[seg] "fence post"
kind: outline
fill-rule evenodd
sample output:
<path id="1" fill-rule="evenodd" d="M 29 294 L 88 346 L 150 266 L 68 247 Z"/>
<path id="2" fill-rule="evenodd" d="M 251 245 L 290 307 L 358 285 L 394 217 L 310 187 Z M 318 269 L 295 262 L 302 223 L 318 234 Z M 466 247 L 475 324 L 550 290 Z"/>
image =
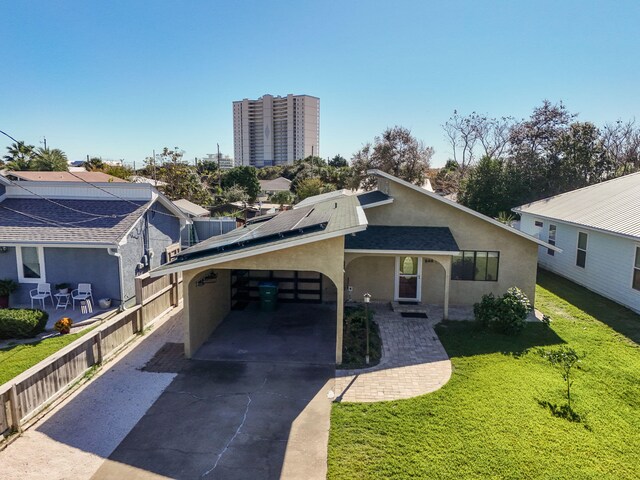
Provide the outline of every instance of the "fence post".
<path id="1" fill-rule="evenodd" d="M 102 330 L 99 330 L 97 334 L 97 364 L 102 364 L 103 362 L 103 358 L 102 337 Z"/>
<path id="2" fill-rule="evenodd" d="M 10 390 L 9 395 L 9 401 L 11 416 L 11 429 L 16 432 L 20 433 L 21 431 L 20 413 L 19 415 L 20 409 L 18 401 L 17 390 L 16 384 L 13 384 Z"/>
<path id="3" fill-rule="evenodd" d="M 143 281 L 141 277 L 136 277 L 135 282 L 136 303 L 141 306 L 139 311 L 140 327 L 140 332 L 144 331 L 145 325 L 145 311 L 143 293 L 143 286 L 142 281 Z"/>

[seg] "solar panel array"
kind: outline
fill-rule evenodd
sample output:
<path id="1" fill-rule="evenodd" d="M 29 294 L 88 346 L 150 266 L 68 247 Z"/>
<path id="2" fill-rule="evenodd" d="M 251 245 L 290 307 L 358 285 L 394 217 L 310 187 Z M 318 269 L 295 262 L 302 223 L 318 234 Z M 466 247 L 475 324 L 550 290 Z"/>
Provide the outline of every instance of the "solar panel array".
<path id="1" fill-rule="evenodd" d="M 314 205 L 303 208 L 284 211 L 267 221 L 239 228 L 219 237 L 212 238 L 186 250 L 178 256 L 178 260 L 186 260 L 194 255 L 204 252 L 237 248 L 268 239 L 272 237 L 283 237 L 298 233 L 302 233 L 306 230 L 325 226 L 331 218 L 331 213 L 327 211 L 316 213 Z"/>

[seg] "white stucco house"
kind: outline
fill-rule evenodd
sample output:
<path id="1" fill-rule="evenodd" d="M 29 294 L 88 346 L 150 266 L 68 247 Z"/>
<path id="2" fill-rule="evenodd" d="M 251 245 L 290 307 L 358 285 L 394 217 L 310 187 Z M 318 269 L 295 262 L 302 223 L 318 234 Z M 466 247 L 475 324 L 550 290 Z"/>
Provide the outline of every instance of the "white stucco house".
<path id="1" fill-rule="evenodd" d="M 562 253 L 539 247 L 538 262 L 541 267 L 565 277 L 640 314 L 640 172 L 594 185 L 517 207 L 512 210 L 521 215 L 520 229 L 525 232 L 560 248 Z"/>

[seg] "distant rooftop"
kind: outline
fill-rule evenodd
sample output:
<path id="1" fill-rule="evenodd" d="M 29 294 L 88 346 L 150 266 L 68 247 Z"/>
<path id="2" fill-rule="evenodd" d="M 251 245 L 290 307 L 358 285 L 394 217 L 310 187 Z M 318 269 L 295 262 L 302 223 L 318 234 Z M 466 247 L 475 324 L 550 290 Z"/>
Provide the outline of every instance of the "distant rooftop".
<path id="1" fill-rule="evenodd" d="M 6 177 L 13 180 L 26 181 L 70 182 L 110 183 L 115 182 L 126 182 L 126 180 L 101 172 L 89 172 L 85 171 L 79 172 L 73 172 L 25 171 L 9 171 L 5 173 Z"/>

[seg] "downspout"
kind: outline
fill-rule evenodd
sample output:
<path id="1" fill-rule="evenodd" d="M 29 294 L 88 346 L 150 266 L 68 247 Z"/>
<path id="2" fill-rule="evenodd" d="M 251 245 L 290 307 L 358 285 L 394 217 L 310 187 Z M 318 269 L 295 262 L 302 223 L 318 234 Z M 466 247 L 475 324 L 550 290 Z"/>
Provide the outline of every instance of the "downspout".
<path id="1" fill-rule="evenodd" d="M 118 246 L 112 247 L 107 248 L 108 254 L 112 256 L 117 257 L 118 261 L 119 282 L 120 298 L 120 302 L 119 311 L 123 311 L 125 309 L 124 302 L 124 292 L 123 277 L 122 258 L 119 247 Z"/>

